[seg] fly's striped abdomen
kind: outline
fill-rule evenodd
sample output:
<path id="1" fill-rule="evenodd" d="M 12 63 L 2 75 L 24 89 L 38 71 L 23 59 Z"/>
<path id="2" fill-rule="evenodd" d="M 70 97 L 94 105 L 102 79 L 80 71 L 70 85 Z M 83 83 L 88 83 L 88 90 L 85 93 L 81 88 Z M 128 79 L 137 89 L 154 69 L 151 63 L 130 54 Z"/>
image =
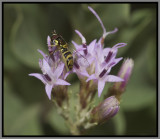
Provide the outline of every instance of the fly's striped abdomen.
<path id="1" fill-rule="evenodd" d="M 61 47 L 61 52 L 62 54 L 68 51 L 68 49 L 66 48 Z"/>
<path id="2" fill-rule="evenodd" d="M 68 46 L 66 42 L 62 37 L 62 36 L 59 35 L 54 32 L 51 37 L 51 43 L 52 45 L 50 46 L 55 47 L 57 47 L 55 51 L 53 53 L 51 50 L 50 55 L 52 55 L 56 50 L 57 52 L 57 50 L 61 52 L 61 55 L 67 69 L 68 70 L 72 70 L 73 66 L 73 58 L 72 53 L 68 50 Z"/>
<path id="3" fill-rule="evenodd" d="M 62 55 L 66 65 L 69 70 L 72 70 L 73 66 L 73 57 L 71 52 L 67 50 L 69 49 L 66 48 L 61 48 Z"/>

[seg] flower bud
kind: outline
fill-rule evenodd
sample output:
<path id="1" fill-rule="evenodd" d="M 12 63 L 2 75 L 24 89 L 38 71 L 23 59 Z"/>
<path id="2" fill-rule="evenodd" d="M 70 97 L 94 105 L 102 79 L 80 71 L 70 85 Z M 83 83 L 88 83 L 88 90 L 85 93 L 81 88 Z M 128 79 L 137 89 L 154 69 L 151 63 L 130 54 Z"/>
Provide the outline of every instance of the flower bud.
<path id="1" fill-rule="evenodd" d="M 115 115 L 116 115 L 119 110 L 120 106 L 119 107 L 119 102 L 115 96 L 111 96 L 107 98 L 101 103 L 93 109 L 91 113 L 92 113 L 92 117 L 91 122 L 96 122 L 101 123 L 106 121 L 113 117 Z"/>
<path id="2" fill-rule="evenodd" d="M 107 96 L 115 95 L 120 101 L 120 98 L 122 94 L 125 90 L 128 82 L 130 78 L 134 64 L 133 60 L 131 59 L 126 59 L 123 63 L 118 74 L 118 78 L 119 77 L 123 79 L 125 80 L 121 82 L 115 82 L 113 86 L 109 89 L 109 95 Z"/>
<path id="3" fill-rule="evenodd" d="M 124 92 L 127 84 L 130 78 L 134 64 L 133 60 L 131 59 L 126 59 L 123 63 L 119 72 L 118 75 L 120 77 L 125 80 L 122 82 L 118 82 L 114 84 L 114 87 L 115 89 L 121 91 L 119 92 Z"/>

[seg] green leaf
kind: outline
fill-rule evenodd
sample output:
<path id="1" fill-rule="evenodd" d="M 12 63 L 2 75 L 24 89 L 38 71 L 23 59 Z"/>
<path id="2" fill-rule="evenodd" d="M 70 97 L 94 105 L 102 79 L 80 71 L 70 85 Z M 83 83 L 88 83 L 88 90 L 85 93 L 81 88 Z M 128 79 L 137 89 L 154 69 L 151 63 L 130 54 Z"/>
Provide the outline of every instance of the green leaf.
<path id="1" fill-rule="evenodd" d="M 12 70 L 13 71 L 17 71 L 17 69 L 18 69 L 22 66 L 19 64 L 21 64 L 18 59 L 14 56 L 9 46 L 9 44 L 5 38 L 4 43 L 4 71 L 8 71 Z"/>
<path id="2" fill-rule="evenodd" d="M 129 110 L 133 110 L 142 109 L 144 107 L 145 107 L 149 106 L 152 102 L 153 99 L 155 99 L 156 91 L 156 89 L 155 88 L 151 88 L 146 86 L 145 87 L 143 86 L 137 85 L 139 84 L 136 84 L 128 86 L 127 90 L 128 90 L 130 91 L 126 91 L 124 95 L 123 96 L 121 104 L 121 108 L 122 107 L 125 109 Z"/>
<path id="3" fill-rule="evenodd" d="M 14 5 L 14 7 L 16 11 L 16 20 L 13 25 L 11 32 L 10 41 L 10 46 L 13 53 L 20 61 L 29 66 L 37 68 L 38 67 L 38 63 L 37 61 L 40 55 L 37 51 L 37 49 L 45 50 L 45 46 L 46 48 L 47 46 L 45 41 L 47 40 L 42 41 L 39 30 L 37 27 L 39 25 L 37 24 L 42 24 L 41 22 L 39 23 L 40 18 L 40 16 L 35 16 L 39 13 L 42 17 L 44 15 L 37 5 L 26 5 L 16 4 L 18 5 Z M 31 7 L 30 8 L 29 11 L 27 6 Z M 43 28 L 42 28 L 43 30 L 45 29 Z"/>
<path id="4" fill-rule="evenodd" d="M 23 111 L 24 107 L 24 105 L 22 101 L 18 98 L 13 90 L 13 89 L 8 79 L 5 78 L 4 81 L 4 134 L 6 135 L 10 135 L 11 131 L 11 124 L 12 126 L 15 120 L 19 114 L 20 113 Z"/>
<path id="5" fill-rule="evenodd" d="M 14 122 L 12 126 L 11 125 L 10 135 L 42 135 L 42 133 L 39 122 L 38 118 L 39 114 L 38 114 L 40 109 L 39 105 L 34 105 L 36 106 L 32 106 L 24 109 L 23 112 L 18 115 Z"/>
<path id="6" fill-rule="evenodd" d="M 4 38 L 8 41 L 10 34 L 13 24 L 14 21 L 15 23 L 16 17 L 16 12 L 13 6 L 13 4 L 12 4 L 6 3 L 8 4 L 4 4 L 4 13 L 3 11 L 4 19 L 3 21 L 4 25 L 3 23 L 4 27 Z"/>
<path id="7" fill-rule="evenodd" d="M 134 57 L 141 53 L 146 45 L 146 40 L 153 36 L 153 34 L 155 30 L 155 12 L 154 12 L 151 10 L 145 9 L 147 10 L 139 10 L 133 13 L 130 18 L 132 18 L 131 19 L 130 23 L 126 26 L 123 27 L 118 35 L 117 40 L 115 41 L 120 42 L 124 41 L 123 42 L 127 43 L 127 47 L 123 48 L 124 49 L 119 49 L 118 56 L 124 54 L 125 51 L 125 55 L 132 57 Z M 136 55 L 133 54 L 137 53 L 136 54 Z"/>
<path id="8" fill-rule="evenodd" d="M 38 114 L 39 110 L 40 110 L 38 105 L 36 105 L 29 107 L 25 106 L 21 99 L 18 97 L 17 96 L 12 87 L 9 81 L 5 77 L 4 84 L 4 135 L 37 135 L 41 134 L 41 130 L 39 125 L 38 116 L 39 116 Z"/>
<path id="9" fill-rule="evenodd" d="M 157 108 L 158 110 L 157 106 L 158 108 L 157 102 L 158 104 L 157 100 L 158 102 L 157 95 L 155 95 L 152 101 L 150 107 L 149 105 L 150 110 L 151 111 L 149 111 L 152 118 L 157 122 L 156 120 L 158 119 L 156 119 L 158 115 L 157 112 L 158 114 Z"/>
<path id="10" fill-rule="evenodd" d="M 156 37 L 153 36 L 148 42 L 147 45 L 148 45 L 147 50 L 147 54 L 148 56 L 146 60 L 148 61 L 147 63 L 148 73 L 149 77 L 153 84 L 157 84 L 156 83 L 157 74 L 156 76 L 157 65 L 158 67 L 157 62 L 157 58 L 156 60 L 157 55 L 156 50 L 157 52 L 156 47 L 158 47 L 158 45 L 156 43 Z"/>

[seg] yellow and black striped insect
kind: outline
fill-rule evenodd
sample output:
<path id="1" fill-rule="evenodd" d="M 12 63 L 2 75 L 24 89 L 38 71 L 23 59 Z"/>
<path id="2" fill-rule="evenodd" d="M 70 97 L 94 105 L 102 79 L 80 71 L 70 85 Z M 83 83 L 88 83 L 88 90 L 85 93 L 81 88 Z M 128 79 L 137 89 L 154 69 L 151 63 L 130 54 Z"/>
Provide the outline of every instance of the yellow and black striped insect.
<path id="1" fill-rule="evenodd" d="M 71 52 L 72 51 L 69 51 L 67 42 L 65 41 L 61 35 L 59 35 L 54 31 L 51 36 L 51 47 L 57 47 L 55 51 L 50 53 L 50 55 L 54 53 L 54 52 L 58 50 L 61 54 L 63 60 L 67 69 L 67 71 L 71 71 L 73 67 L 73 56 Z"/>

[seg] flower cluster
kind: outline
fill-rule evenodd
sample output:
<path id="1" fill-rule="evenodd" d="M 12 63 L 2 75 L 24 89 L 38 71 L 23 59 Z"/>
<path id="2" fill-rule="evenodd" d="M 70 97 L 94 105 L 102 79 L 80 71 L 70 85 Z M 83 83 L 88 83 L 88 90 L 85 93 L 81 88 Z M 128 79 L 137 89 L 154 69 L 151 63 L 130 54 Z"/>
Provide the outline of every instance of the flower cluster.
<path id="1" fill-rule="evenodd" d="M 51 99 L 52 88 L 54 88 L 53 92 L 55 103 L 58 107 L 60 113 L 68 123 L 70 129 L 72 134 L 80 134 L 80 130 L 88 128 L 93 126 L 104 121 L 108 120 L 112 117 L 119 111 L 120 97 L 123 92 L 124 92 L 132 71 L 133 67 L 133 60 L 129 59 L 125 60 L 117 76 L 113 75 L 110 75 L 110 72 L 113 67 L 123 59 L 122 57 L 116 58 L 117 53 L 119 48 L 126 46 L 126 43 L 116 43 L 113 47 L 107 48 L 104 47 L 104 41 L 107 35 L 112 34 L 118 31 L 117 27 L 112 31 L 107 32 L 100 18 L 96 12 L 90 7 L 88 7 L 98 20 L 103 30 L 103 34 L 99 40 L 95 39 L 88 44 L 84 36 L 77 30 L 75 31 L 82 41 L 82 44 L 78 44 L 72 40 L 72 42 L 75 47 L 75 51 L 76 52 L 72 53 L 74 63 L 72 71 L 67 71 L 66 64 L 62 58 L 62 52 L 56 47 L 52 45 L 53 43 L 48 35 L 47 41 L 49 56 L 44 53 L 40 50 L 38 50 L 43 57 L 44 58 L 39 60 L 39 65 L 43 74 L 34 73 L 28 75 L 33 76 L 39 79 L 45 84 L 45 88 L 48 98 Z M 67 86 L 71 84 L 66 81 L 67 76 L 72 73 L 76 73 L 80 81 L 80 88 L 79 92 L 77 96 L 79 101 L 76 105 L 78 110 L 76 117 L 77 121 L 75 122 L 70 119 L 70 108 L 69 101 L 63 105 L 62 101 L 66 99 L 69 100 L 72 96 L 67 94 L 69 93 Z M 98 97 L 100 97 L 103 91 L 104 87 L 107 82 L 114 82 L 114 84 L 108 91 L 109 97 L 104 99 L 100 104 L 95 107 L 91 106 L 90 105 L 98 88 Z M 67 52 L 67 48 L 64 47 L 65 52 Z"/>
<path id="2" fill-rule="evenodd" d="M 95 11 L 90 7 L 89 8 L 94 15 L 96 16 L 101 25 L 103 29 L 103 34 L 101 38 L 97 41 L 96 39 L 92 41 L 89 45 L 87 45 L 86 40 L 82 34 L 77 30 L 75 32 L 78 34 L 82 41 L 82 44 L 79 45 L 73 41 L 72 42 L 74 45 L 77 51 L 81 48 L 86 48 L 85 50 L 81 51 L 80 52 L 80 53 L 83 57 L 79 58 L 76 65 L 80 65 L 79 66 L 75 66 L 75 71 L 80 78 L 84 78 L 80 76 L 86 76 L 87 78 L 86 82 L 93 80 L 96 86 L 97 84 L 98 86 L 98 96 L 100 97 L 106 82 L 121 82 L 124 80 L 118 76 L 110 75 L 109 74 L 113 66 L 114 67 L 121 59 L 122 61 L 122 57 L 120 58 L 116 58 L 116 55 L 118 51 L 118 48 L 126 46 L 126 43 L 119 43 L 115 45 L 111 48 L 104 48 L 104 40 L 107 35 L 114 33 L 117 31 L 117 28 L 114 30 L 110 32 L 106 32 L 106 30 L 101 20 Z M 84 63 L 84 56 L 87 62 L 88 60 L 89 66 L 85 61 Z"/>
<path id="3" fill-rule="evenodd" d="M 40 50 L 38 50 L 42 55 L 43 56 L 43 60 L 40 59 L 39 61 L 39 65 L 41 69 L 43 74 L 35 73 L 30 74 L 28 75 L 33 76 L 39 79 L 45 84 L 45 88 L 48 98 L 51 99 L 51 94 L 52 88 L 56 87 L 54 86 L 63 85 L 70 85 L 70 83 L 66 82 L 64 79 L 66 78 L 66 74 L 64 70 L 64 63 L 60 61 L 59 62 L 58 56 L 54 57 L 52 56 L 50 57 L 46 55 Z"/>

